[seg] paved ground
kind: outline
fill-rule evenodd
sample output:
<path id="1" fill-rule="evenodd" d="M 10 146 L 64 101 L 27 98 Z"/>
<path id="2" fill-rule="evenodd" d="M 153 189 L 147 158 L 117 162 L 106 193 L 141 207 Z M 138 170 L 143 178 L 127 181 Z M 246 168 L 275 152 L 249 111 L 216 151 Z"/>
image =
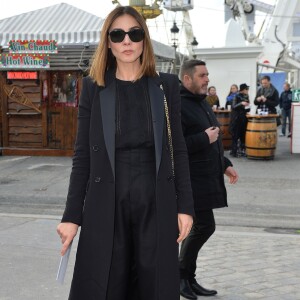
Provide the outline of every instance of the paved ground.
<path id="1" fill-rule="evenodd" d="M 233 159 L 234 164 L 241 176 L 239 184 L 235 186 L 227 186 L 229 198 L 230 207 L 216 211 L 217 231 L 204 247 L 198 259 L 197 279 L 206 287 L 217 289 L 219 294 L 212 299 L 233 300 L 254 299 L 275 300 L 279 299 L 300 300 L 300 235 L 297 231 L 300 227 L 300 155 L 290 155 L 289 150 L 289 142 L 287 138 L 279 140 L 275 161 L 251 161 L 245 158 Z M 60 286 L 55 280 L 56 273 L 60 258 L 59 253 L 60 243 L 55 231 L 61 214 L 66 195 L 71 163 L 70 158 L 36 157 L 0 157 L 0 300 L 38 300 L 67 299 L 75 257 L 76 241 L 71 254 L 65 284 Z"/>
<path id="2" fill-rule="evenodd" d="M 219 294 L 214 299 L 231 300 L 256 299 L 273 300 L 282 299 L 293 300 L 300 299 L 300 291 L 299 287 L 300 279 L 300 242 L 299 235 L 293 234 L 269 233 L 257 228 L 219 226 L 217 231 L 205 246 L 198 259 L 198 269 L 197 278 L 205 287 L 217 289 Z M 25 217 L 20 216 L 2 215 L 0 219 L 1 224 L 0 239 L 0 258 L 1 266 L 0 273 L 1 283 L 0 300 L 38 300 L 67 299 L 75 256 L 76 242 L 72 250 L 64 285 L 58 284 L 55 280 L 56 273 L 59 262 L 59 253 L 60 243 L 54 230 L 59 220 L 30 216 Z"/>

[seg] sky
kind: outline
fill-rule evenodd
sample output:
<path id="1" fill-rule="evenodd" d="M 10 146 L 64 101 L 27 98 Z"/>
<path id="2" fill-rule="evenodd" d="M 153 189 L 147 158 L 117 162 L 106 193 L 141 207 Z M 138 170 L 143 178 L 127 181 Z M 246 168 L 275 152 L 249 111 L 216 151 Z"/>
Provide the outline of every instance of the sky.
<path id="1" fill-rule="evenodd" d="M 189 15 L 191 20 L 193 33 L 199 43 L 198 47 L 206 48 L 214 46 L 223 35 L 224 21 L 224 0 L 194 0 L 194 9 L 189 11 Z M 0 8 L 0 20 L 6 18 L 38 9 L 64 2 L 103 18 L 115 7 L 110 0 L 23 0 L 14 0 L 13 4 L 9 1 L 4 1 L 2 0 Z M 164 10 L 164 14 L 153 20 L 147 21 L 151 36 L 155 40 L 168 44 L 172 44 L 170 30 L 173 24 L 175 20 L 180 30 L 178 36 L 179 44 L 179 51 L 184 52 L 186 41 L 185 36 L 185 32 L 183 28 L 183 19 L 181 11 L 176 13 Z M 123 5 L 128 5 L 129 1 L 127 0 L 118 0 Z M 274 4 L 275 0 L 264 0 L 265 3 Z M 152 0 L 146 0 L 146 4 L 150 4 Z"/>

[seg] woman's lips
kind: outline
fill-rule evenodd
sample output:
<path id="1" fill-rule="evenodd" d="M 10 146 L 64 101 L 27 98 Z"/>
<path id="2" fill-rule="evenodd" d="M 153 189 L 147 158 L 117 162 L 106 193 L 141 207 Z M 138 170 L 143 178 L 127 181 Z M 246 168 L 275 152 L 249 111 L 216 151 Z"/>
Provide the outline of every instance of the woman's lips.
<path id="1" fill-rule="evenodd" d="M 133 51 L 131 50 L 126 50 L 121 53 L 128 55 L 129 55 L 133 53 Z"/>

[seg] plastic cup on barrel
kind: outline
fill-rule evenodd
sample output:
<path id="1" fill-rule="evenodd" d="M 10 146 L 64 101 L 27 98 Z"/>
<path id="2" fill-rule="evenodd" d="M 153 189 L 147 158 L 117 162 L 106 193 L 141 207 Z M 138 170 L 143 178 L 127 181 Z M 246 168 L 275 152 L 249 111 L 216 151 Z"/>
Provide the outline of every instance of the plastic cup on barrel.
<path id="1" fill-rule="evenodd" d="M 255 114 L 256 110 L 256 106 L 250 106 L 250 114 L 253 115 Z"/>

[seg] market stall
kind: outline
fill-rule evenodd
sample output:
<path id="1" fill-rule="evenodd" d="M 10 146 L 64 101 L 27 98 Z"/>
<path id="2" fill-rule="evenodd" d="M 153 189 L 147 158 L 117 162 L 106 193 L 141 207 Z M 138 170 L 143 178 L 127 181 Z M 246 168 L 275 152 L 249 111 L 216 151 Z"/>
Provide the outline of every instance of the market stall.
<path id="1" fill-rule="evenodd" d="M 5 155 L 72 155 L 76 132 L 77 122 L 77 109 L 82 77 L 87 75 L 87 71 L 91 63 L 94 52 L 99 42 L 101 28 L 103 23 L 103 19 L 65 3 L 55 5 L 5 19 L 0 20 L 0 45 L 1 49 L 0 64 L 0 151 Z M 170 47 L 152 40 L 158 67 L 163 66 L 166 72 L 166 66 L 171 66 L 171 62 L 174 58 L 174 50 Z"/>

